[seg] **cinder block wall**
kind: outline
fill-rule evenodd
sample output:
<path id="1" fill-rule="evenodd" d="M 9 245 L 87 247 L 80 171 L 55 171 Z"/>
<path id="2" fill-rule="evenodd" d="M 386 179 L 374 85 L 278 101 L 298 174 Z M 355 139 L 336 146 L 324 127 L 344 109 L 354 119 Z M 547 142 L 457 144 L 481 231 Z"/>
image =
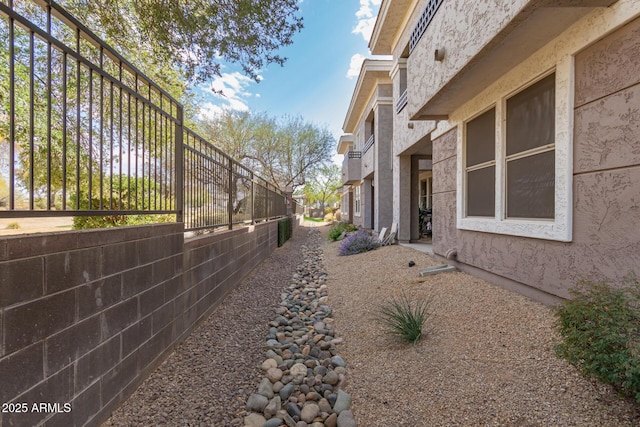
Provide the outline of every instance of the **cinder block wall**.
<path id="1" fill-rule="evenodd" d="M 204 236 L 184 242 L 182 224 L 172 224 L 9 237 L 0 240 L 0 403 L 28 403 L 28 413 L 0 413 L 0 425 L 35 425 L 42 422 L 47 426 L 99 425 L 195 326 L 221 302 L 224 296 L 277 247 L 277 220 L 246 228 Z M 43 412 L 33 411 L 33 403 L 57 404 Z M 294 222 L 294 229 L 301 223 L 298 217 Z"/>

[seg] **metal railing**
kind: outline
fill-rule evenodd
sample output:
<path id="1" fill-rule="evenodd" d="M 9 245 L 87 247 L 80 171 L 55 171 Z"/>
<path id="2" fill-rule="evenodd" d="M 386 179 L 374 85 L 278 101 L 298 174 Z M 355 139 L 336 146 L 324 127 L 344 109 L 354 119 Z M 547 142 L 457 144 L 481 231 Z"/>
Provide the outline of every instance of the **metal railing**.
<path id="1" fill-rule="evenodd" d="M 0 97 L 0 143 L 2 147 L 2 175 L 8 188 L 0 207 L 2 216 L 45 215 L 89 215 L 149 213 L 180 213 L 175 191 L 179 183 L 176 167 L 179 158 L 182 106 L 54 2 L 9 2 L 9 6 L 0 2 L 0 81 L 5 90 Z"/>
<path id="2" fill-rule="evenodd" d="M 368 139 L 364 145 L 362 151 L 363 154 L 367 152 L 373 145 L 375 141 L 374 134 L 372 134 Z"/>
<path id="3" fill-rule="evenodd" d="M 184 150 L 184 213 L 185 229 L 196 230 L 207 228 L 225 226 L 231 227 L 236 224 L 248 223 L 275 218 L 286 215 L 286 200 L 276 187 L 259 177 L 216 147 L 185 127 Z"/>
<path id="4" fill-rule="evenodd" d="M 353 151 L 349 150 L 346 157 L 350 159 L 355 158 L 361 158 L 362 154 L 362 152 L 358 151 Z"/>
<path id="5" fill-rule="evenodd" d="M 406 106 L 408 103 L 408 91 L 409 90 L 405 89 L 400 96 L 397 102 L 396 103 L 396 113 L 400 113 Z"/>
<path id="6" fill-rule="evenodd" d="M 409 52 L 411 53 L 418 43 L 426 30 L 438 9 L 443 1 L 444 0 L 429 0 L 415 27 L 410 36 L 409 47 Z"/>
<path id="7" fill-rule="evenodd" d="M 286 197 L 279 190 L 191 131 L 183 127 L 183 106 L 56 3 L 50 0 L 18 1 L 0 1 L 0 217 L 53 216 L 95 216 L 149 214 L 173 214 L 189 230 L 223 226 L 274 218 L 286 214 Z"/>

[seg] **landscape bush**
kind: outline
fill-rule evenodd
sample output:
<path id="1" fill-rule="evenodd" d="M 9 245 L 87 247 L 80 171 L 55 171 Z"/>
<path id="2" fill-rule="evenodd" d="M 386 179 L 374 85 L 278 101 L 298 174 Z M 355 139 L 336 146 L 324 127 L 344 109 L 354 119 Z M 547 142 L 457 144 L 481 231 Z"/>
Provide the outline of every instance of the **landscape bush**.
<path id="1" fill-rule="evenodd" d="M 431 297 L 416 300 L 412 304 L 412 299 L 403 292 L 400 296 L 384 303 L 379 308 L 379 315 L 378 319 L 384 326 L 388 334 L 398 337 L 414 344 L 422 337 L 424 325 L 431 314 L 429 309 L 432 299 Z"/>
<path id="2" fill-rule="evenodd" d="M 352 232 L 358 230 L 356 226 L 352 224 L 348 224 L 341 222 L 335 222 L 329 232 L 328 237 L 329 241 L 335 241 L 341 236 L 343 232 Z"/>
<path id="3" fill-rule="evenodd" d="M 640 402 L 640 282 L 633 276 L 629 276 L 624 286 L 615 288 L 603 283 L 582 282 L 570 291 L 572 298 L 557 309 L 556 326 L 562 340 L 555 348 L 557 355 L 577 367 L 586 375 L 612 385 L 618 390 Z"/>
<path id="4" fill-rule="evenodd" d="M 345 224 L 340 222 L 338 222 L 333 225 L 328 234 L 328 239 L 331 241 L 336 241 L 342 234 L 345 230 Z"/>
<path id="5" fill-rule="evenodd" d="M 347 235 L 341 243 L 338 252 L 341 256 L 358 254 L 372 250 L 381 246 L 377 238 L 371 235 L 371 233 L 363 229 L 358 229 L 358 230 Z"/>

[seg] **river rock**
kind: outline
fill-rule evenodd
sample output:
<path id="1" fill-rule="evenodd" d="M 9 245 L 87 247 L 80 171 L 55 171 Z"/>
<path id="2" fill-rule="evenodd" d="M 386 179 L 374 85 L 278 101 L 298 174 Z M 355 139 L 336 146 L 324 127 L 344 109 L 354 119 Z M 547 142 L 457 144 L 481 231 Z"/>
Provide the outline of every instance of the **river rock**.
<path id="1" fill-rule="evenodd" d="M 248 410 L 255 412 L 263 412 L 264 408 L 268 405 L 268 400 L 265 396 L 255 393 L 250 395 L 248 399 L 246 405 Z"/>
<path id="2" fill-rule="evenodd" d="M 310 424 L 319 413 L 319 406 L 313 403 L 309 403 L 311 404 L 306 404 L 302 409 L 300 417 L 300 419 Z"/>
<path id="3" fill-rule="evenodd" d="M 250 414 L 244 418 L 244 423 L 245 427 L 263 427 L 266 421 L 266 419 L 261 415 L 257 413 L 252 413 Z"/>
<path id="4" fill-rule="evenodd" d="M 344 410 L 338 415 L 337 422 L 337 427 L 357 427 L 357 424 L 353 415 L 352 411 L 348 410 Z"/>
<path id="5" fill-rule="evenodd" d="M 338 414 L 345 410 L 349 410 L 351 403 L 351 399 L 350 395 L 342 390 L 338 390 L 337 397 L 335 403 L 333 406 L 333 411 Z"/>

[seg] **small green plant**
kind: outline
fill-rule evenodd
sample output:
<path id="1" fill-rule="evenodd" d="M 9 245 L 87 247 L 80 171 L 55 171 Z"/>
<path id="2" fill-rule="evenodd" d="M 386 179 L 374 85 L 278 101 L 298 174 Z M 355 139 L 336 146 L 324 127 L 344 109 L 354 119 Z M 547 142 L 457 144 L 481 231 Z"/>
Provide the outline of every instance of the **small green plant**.
<path id="1" fill-rule="evenodd" d="M 329 231 L 328 238 L 331 241 L 335 241 L 345 232 L 353 232 L 359 230 L 356 226 L 352 224 L 348 224 L 341 222 L 336 222 Z"/>
<path id="2" fill-rule="evenodd" d="M 345 230 L 345 224 L 340 222 L 339 223 L 335 223 L 330 230 L 328 235 L 328 239 L 331 241 L 336 241 L 342 234 Z"/>
<path id="3" fill-rule="evenodd" d="M 601 381 L 612 385 L 620 391 L 640 402 L 640 282 L 631 274 L 628 279 L 630 284 L 615 288 L 603 283 L 582 282 L 570 291 L 572 298 L 557 309 L 556 326 L 563 341 L 555 346 L 557 355 L 579 368 L 585 375 L 597 378 Z"/>
<path id="4" fill-rule="evenodd" d="M 415 345 L 422 335 L 424 326 L 431 314 L 429 310 L 432 299 L 431 296 L 422 299 L 418 299 L 412 303 L 412 299 L 403 292 L 399 296 L 382 304 L 379 308 L 379 319 L 385 327 L 387 332 L 391 335 L 399 337 Z"/>
<path id="5" fill-rule="evenodd" d="M 358 229 L 357 231 L 349 234 L 342 241 L 338 250 L 338 255 L 342 256 L 358 254 L 376 249 L 381 246 L 377 238 L 368 231 L 364 229 Z"/>
<path id="6" fill-rule="evenodd" d="M 20 226 L 18 222 L 10 222 L 6 227 L 6 229 L 20 229 Z"/>

